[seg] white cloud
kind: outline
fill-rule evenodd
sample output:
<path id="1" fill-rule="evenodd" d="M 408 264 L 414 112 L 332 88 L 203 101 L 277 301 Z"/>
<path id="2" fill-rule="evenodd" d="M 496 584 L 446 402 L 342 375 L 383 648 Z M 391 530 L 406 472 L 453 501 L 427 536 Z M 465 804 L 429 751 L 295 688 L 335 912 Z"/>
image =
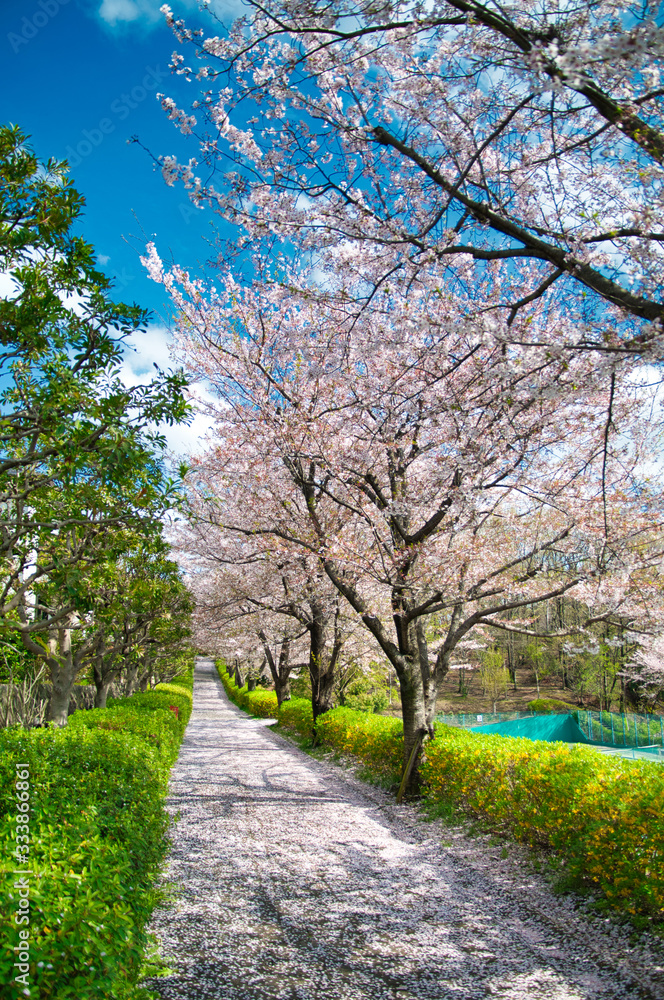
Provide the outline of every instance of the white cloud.
<path id="1" fill-rule="evenodd" d="M 121 22 L 129 22 L 134 21 L 140 18 L 142 13 L 137 3 L 132 0 L 103 0 L 101 7 L 99 11 L 99 15 L 108 25 L 115 26 Z M 148 3 L 140 5 L 150 8 L 152 5 Z"/>
<path id="2" fill-rule="evenodd" d="M 149 326 L 144 334 L 135 334 L 128 339 L 121 371 L 123 382 L 129 387 L 147 383 L 155 373 L 154 364 L 164 371 L 177 367 L 170 350 L 170 333 L 162 326 Z M 175 456 L 186 456 L 202 450 L 204 446 L 204 439 L 212 427 L 212 422 L 208 416 L 201 412 L 196 412 L 188 426 L 182 425 L 160 428 L 167 440 L 169 449 Z M 204 387 L 196 386 L 196 395 L 204 400 L 208 395 Z"/>
<path id="3" fill-rule="evenodd" d="M 7 272 L 0 272 L 0 298 L 7 299 L 13 299 L 20 293 L 21 285 Z"/>
<path id="4" fill-rule="evenodd" d="M 110 256 L 103 254 L 98 254 L 98 262 L 103 266 L 105 266 L 111 260 Z"/>
<path id="5" fill-rule="evenodd" d="M 161 326 L 150 325 L 144 333 L 136 333 L 126 339 L 125 361 L 123 367 L 123 377 L 128 385 L 136 385 L 145 381 L 146 374 L 153 374 L 155 364 L 164 371 L 176 366 L 170 352 L 170 335 L 167 329 Z"/>
<path id="6" fill-rule="evenodd" d="M 163 0 L 103 0 L 98 10 L 99 17 L 109 26 L 115 28 L 122 25 L 140 21 L 147 27 L 165 22 L 159 8 L 163 5 Z M 243 8 L 241 0 L 210 0 L 207 6 L 218 17 L 223 20 L 229 20 L 241 15 Z M 172 4 L 175 14 L 180 15 L 199 8 L 199 0 L 176 0 Z"/>

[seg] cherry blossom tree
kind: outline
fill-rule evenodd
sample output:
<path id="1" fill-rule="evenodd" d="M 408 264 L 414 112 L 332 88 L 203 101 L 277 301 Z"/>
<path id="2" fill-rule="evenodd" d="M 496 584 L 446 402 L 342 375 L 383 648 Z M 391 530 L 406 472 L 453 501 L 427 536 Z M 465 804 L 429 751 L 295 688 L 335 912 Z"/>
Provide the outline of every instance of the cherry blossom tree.
<path id="1" fill-rule="evenodd" d="M 287 280 L 243 290 L 229 277 L 218 292 L 208 290 L 178 269 L 166 274 L 153 246 L 146 260 L 153 276 L 169 287 L 180 313 L 180 350 L 190 370 L 205 378 L 217 394 L 215 447 L 205 460 L 206 488 L 221 497 L 233 485 L 234 509 L 217 523 L 229 533 L 262 541 L 275 561 L 300 551 L 314 556 L 333 587 L 341 594 L 398 674 L 404 718 L 404 766 L 433 729 L 437 691 L 456 646 L 479 624 L 528 633 L 528 626 L 505 615 L 569 593 L 593 608 L 588 620 L 638 615 L 638 573 L 662 557 L 657 537 L 660 502 L 657 486 L 646 480 L 642 466 L 648 458 L 648 428 L 628 364 L 613 372 L 609 386 L 587 356 L 557 357 L 549 351 L 499 345 L 488 334 L 483 316 L 470 320 L 452 296 L 411 289 L 407 297 L 383 288 L 374 295 L 373 308 L 358 318 L 351 301 L 345 311 L 340 296 L 293 293 Z M 435 614 L 442 634 L 435 646 L 428 641 L 426 623 Z M 548 325 L 551 313 L 541 304 L 537 324 Z"/>
<path id="2" fill-rule="evenodd" d="M 199 150 L 186 166 L 167 156 L 160 161 L 167 183 L 183 182 L 196 205 L 206 205 L 243 228 L 245 235 L 221 248 L 225 256 L 243 246 L 270 256 L 278 249 L 314 255 L 325 269 L 331 255 L 354 274 L 352 297 L 365 306 L 384 285 L 446 287 L 471 316 L 485 310 L 493 319 L 498 338 L 615 353 L 638 351 L 661 356 L 663 234 L 660 224 L 664 151 L 661 73 L 664 31 L 658 24 L 659 3 L 553 1 L 545 6 L 463 0 L 308 3 L 247 0 L 247 14 L 214 36 L 192 31 L 165 6 L 161 8 L 183 48 L 173 54 L 173 71 L 201 83 L 203 91 L 187 110 L 163 95 L 162 106 L 182 133 L 197 135 Z M 552 311 L 552 321 L 544 326 L 515 323 L 542 303 Z M 575 320 L 560 325 L 555 310 Z"/>
<path id="3" fill-rule="evenodd" d="M 629 637 L 635 645 L 632 656 L 621 673 L 621 680 L 628 682 L 647 711 L 654 712 L 657 701 L 661 698 L 664 688 L 664 636 L 661 631 L 648 637 L 641 634 L 631 634 Z"/>
<path id="4" fill-rule="evenodd" d="M 313 556 L 397 672 L 404 709 L 404 766 L 432 730 L 437 690 L 455 648 L 480 625 L 537 636 L 532 606 L 567 594 L 589 609 L 586 621 L 648 619 L 654 605 L 645 596 L 661 555 L 661 506 L 638 359 L 661 356 L 662 241 L 655 215 L 662 196 L 662 140 L 659 75 L 662 38 L 652 5 L 554 3 L 538 8 L 455 0 L 422 3 L 250 3 L 247 16 L 213 38 L 193 32 L 162 8 L 178 39 L 201 61 L 197 73 L 177 51 L 172 68 L 207 88 L 189 110 L 162 96 L 164 109 L 182 132 L 198 138 L 197 160 L 161 159 L 166 183 L 182 182 L 193 200 L 241 227 L 240 235 L 220 245 L 221 285 L 211 290 L 176 268 L 166 273 L 153 247 L 145 260 L 153 276 L 169 288 L 180 313 L 182 360 L 217 391 L 216 474 L 242 483 L 246 498 L 242 520 L 220 522 L 227 531 L 268 542 L 271 559 L 302 550 Z M 435 620 L 438 637 L 432 642 L 426 623 Z"/>
<path id="5" fill-rule="evenodd" d="M 293 654 L 305 640 L 314 719 L 331 708 L 339 660 L 355 624 L 342 609 L 340 594 L 327 578 L 317 556 L 305 548 L 283 545 L 277 550 L 270 540 L 271 528 L 280 517 L 273 498 L 251 493 L 251 487 L 258 488 L 255 477 L 241 472 L 237 460 L 243 449 L 234 456 L 225 442 L 212 446 L 207 452 L 193 459 L 188 479 L 188 525 L 177 532 L 177 545 L 194 585 L 199 591 L 198 612 L 207 631 L 231 628 L 234 635 L 250 636 L 262 648 L 273 680 L 279 703 L 290 698 L 290 676 Z M 285 500 L 296 538 L 308 524 L 306 512 L 296 513 L 291 500 Z M 284 486 L 296 500 L 296 492 L 286 479 Z M 266 476 L 262 464 L 254 467 L 259 476 Z M 221 423 L 220 434 L 228 430 L 226 423 Z"/>

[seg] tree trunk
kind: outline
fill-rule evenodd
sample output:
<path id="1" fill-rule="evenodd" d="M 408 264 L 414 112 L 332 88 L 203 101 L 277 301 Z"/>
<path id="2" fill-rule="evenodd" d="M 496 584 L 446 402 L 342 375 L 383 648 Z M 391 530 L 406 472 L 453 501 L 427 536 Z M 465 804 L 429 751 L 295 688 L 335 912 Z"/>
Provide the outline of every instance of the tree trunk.
<path id="1" fill-rule="evenodd" d="M 53 655 L 49 656 L 51 671 L 52 692 L 46 714 L 46 721 L 52 723 L 58 727 L 64 727 L 67 723 L 69 706 L 76 677 L 77 669 L 74 659 L 71 646 L 71 630 L 67 628 L 57 629 L 57 636 L 53 635 L 49 641 L 49 648 Z"/>
<path id="2" fill-rule="evenodd" d="M 94 703 L 94 708 L 105 708 L 109 691 L 114 679 L 117 675 L 117 670 L 108 670 L 108 663 L 104 663 L 103 642 L 103 636 L 99 644 L 98 651 L 94 657 L 93 662 L 93 675 L 96 691 Z"/>
<path id="3" fill-rule="evenodd" d="M 127 666 L 127 670 L 125 686 L 125 696 L 128 697 L 135 693 L 138 688 L 138 663 L 131 663 Z"/>
<path id="4" fill-rule="evenodd" d="M 75 682 L 85 657 L 89 655 L 97 640 L 96 636 L 74 653 L 71 642 L 71 626 L 76 616 L 64 617 L 63 623 L 50 629 L 47 648 L 33 640 L 29 632 L 20 631 L 21 640 L 26 650 L 44 662 L 48 670 L 52 687 L 48 706 L 46 712 L 45 721 L 59 727 L 64 727 L 67 723 L 71 699 Z"/>
<path id="5" fill-rule="evenodd" d="M 326 656 L 325 641 L 325 624 L 321 617 L 315 615 L 314 620 L 308 627 L 310 643 L 309 670 L 312 694 L 311 698 L 314 727 L 318 717 L 332 708 L 335 679 L 336 656 Z"/>
<path id="6" fill-rule="evenodd" d="M 107 678 L 100 684 L 96 684 L 96 691 L 94 703 L 94 708 L 106 708 L 108 693 L 112 684 L 112 678 Z"/>
<path id="7" fill-rule="evenodd" d="M 262 631 L 258 633 L 261 640 L 274 685 L 279 709 L 284 702 L 291 700 L 290 677 L 291 668 L 290 663 L 290 639 L 286 638 L 282 641 L 278 664 L 276 664 L 266 634 Z"/>
<path id="8" fill-rule="evenodd" d="M 515 692 L 517 689 L 517 683 L 515 659 L 512 636 L 508 637 L 507 650 L 507 667 L 510 679 L 512 683 Z"/>
<path id="9" fill-rule="evenodd" d="M 408 797 L 418 796 L 420 789 L 419 765 L 422 758 L 425 738 L 433 739 L 437 697 L 439 685 L 448 672 L 452 648 L 441 647 L 432 670 L 430 661 L 423 621 L 419 620 L 401 634 L 401 644 L 411 651 L 409 656 L 402 655 L 395 659 L 394 666 L 397 672 L 401 694 L 404 739 L 402 763 L 402 777 L 410 763 L 410 770 L 404 791 Z M 410 757 L 416 749 L 412 764 Z"/>
<path id="10" fill-rule="evenodd" d="M 428 733 L 434 719 L 428 720 L 419 663 L 413 663 L 410 669 L 398 671 L 402 712 L 404 737 L 402 763 L 402 775 L 408 765 L 414 748 L 419 746 L 405 787 L 406 796 L 417 796 L 420 787 L 419 766 L 422 755 L 422 739 Z"/>

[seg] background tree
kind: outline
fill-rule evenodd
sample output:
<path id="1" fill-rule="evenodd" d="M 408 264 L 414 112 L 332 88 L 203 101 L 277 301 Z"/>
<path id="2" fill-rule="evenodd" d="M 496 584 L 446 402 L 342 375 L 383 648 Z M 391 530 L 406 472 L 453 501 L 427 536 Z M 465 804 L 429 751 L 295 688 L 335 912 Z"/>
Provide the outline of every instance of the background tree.
<path id="1" fill-rule="evenodd" d="M 307 639 L 307 657 L 314 720 L 333 706 L 334 689 L 342 650 L 353 630 L 353 624 L 342 611 L 339 592 L 329 582 L 315 554 L 283 545 L 278 555 L 267 537 L 279 510 L 305 531 L 307 520 L 292 488 L 283 483 L 291 499 L 255 495 L 256 480 L 246 477 L 238 478 L 231 451 L 241 453 L 244 445 L 237 439 L 216 446 L 194 459 L 187 479 L 189 527 L 178 532 L 178 548 L 193 571 L 191 577 L 199 582 L 199 600 L 210 626 L 210 619 L 217 630 L 233 622 L 261 643 L 280 703 L 290 697 L 291 654 Z M 258 443 L 247 436 L 245 458 Z M 265 454 L 265 462 L 275 461 Z"/>
<path id="2" fill-rule="evenodd" d="M 493 704 L 493 712 L 496 713 L 496 704 L 499 698 L 505 694 L 507 688 L 508 674 L 501 651 L 494 646 L 484 650 L 480 667 L 480 676 L 484 693 L 489 697 Z"/>

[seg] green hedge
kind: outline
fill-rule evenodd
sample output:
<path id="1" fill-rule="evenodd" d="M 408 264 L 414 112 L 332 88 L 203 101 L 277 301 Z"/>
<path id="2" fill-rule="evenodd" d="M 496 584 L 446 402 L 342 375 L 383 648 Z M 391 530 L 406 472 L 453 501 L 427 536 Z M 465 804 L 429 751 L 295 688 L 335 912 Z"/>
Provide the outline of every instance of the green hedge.
<path id="1" fill-rule="evenodd" d="M 249 714 L 257 717 L 278 719 L 280 725 L 304 737 L 311 737 L 313 733 L 313 718 L 311 702 L 303 698 L 295 698 L 283 703 L 279 710 L 275 692 L 262 689 L 249 692 L 246 685 L 239 689 L 232 676 L 227 671 L 222 660 L 216 662 L 216 667 L 229 699 Z"/>
<path id="2" fill-rule="evenodd" d="M 433 742 L 427 745 L 422 773 L 430 799 L 450 801 L 466 813 L 490 821 L 493 826 L 531 844 L 547 846 L 559 853 L 572 876 L 589 880 L 601 889 L 611 907 L 664 920 L 664 769 L 661 765 L 603 757 L 591 748 L 471 733 L 441 726 Z"/>
<path id="3" fill-rule="evenodd" d="M 255 717 L 268 718 L 278 718 L 278 702 L 275 692 L 259 689 L 249 692 L 246 685 L 239 689 L 233 678 L 228 674 L 222 661 L 217 661 L 216 666 L 218 673 L 230 700 Z"/>
<path id="4" fill-rule="evenodd" d="M 22 730 L 15 728 L 0 731 L 0 865 L 9 884 L 9 895 L 0 923 L 5 948 L 0 955 L 0 981 L 5 984 L 2 996 L 14 1000 L 25 996 L 23 984 L 16 984 L 13 948 L 21 942 L 14 916 L 19 904 L 15 873 L 16 764 L 29 765 L 30 842 L 29 911 L 29 995 L 45 1000 L 87 1000 L 131 997 L 147 945 L 146 927 L 157 898 L 155 886 L 167 849 L 168 818 L 164 808 L 168 777 L 191 711 L 191 676 L 146 693 L 110 702 L 108 708 L 74 713 L 65 729 Z M 177 706 L 179 719 L 169 706 Z"/>
<path id="5" fill-rule="evenodd" d="M 311 738 L 313 734 L 313 715 L 311 701 L 303 698 L 295 698 L 282 704 L 278 717 L 280 726 L 298 734 L 304 738 Z"/>
<path id="6" fill-rule="evenodd" d="M 316 729 L 319 740 L 339 753 L 352 756 L 363 762 L 372 775 L 378 778 L 395 782 L 399 779 L 401 773 L 403 748 L 403 726 L 399 719 L 385 717 L 343 707 L 339 707 L 318 717 Z"/>
<path id="7" fill-rule="evenodd" d="M 578 710 L 572 705 L 557 699 L 549 698 L 539 698 L 528 702 L 527 707 L 532 711 L 538 713 L 561 714 L 565 713 L 574 714 L 578 714 Z"/>

